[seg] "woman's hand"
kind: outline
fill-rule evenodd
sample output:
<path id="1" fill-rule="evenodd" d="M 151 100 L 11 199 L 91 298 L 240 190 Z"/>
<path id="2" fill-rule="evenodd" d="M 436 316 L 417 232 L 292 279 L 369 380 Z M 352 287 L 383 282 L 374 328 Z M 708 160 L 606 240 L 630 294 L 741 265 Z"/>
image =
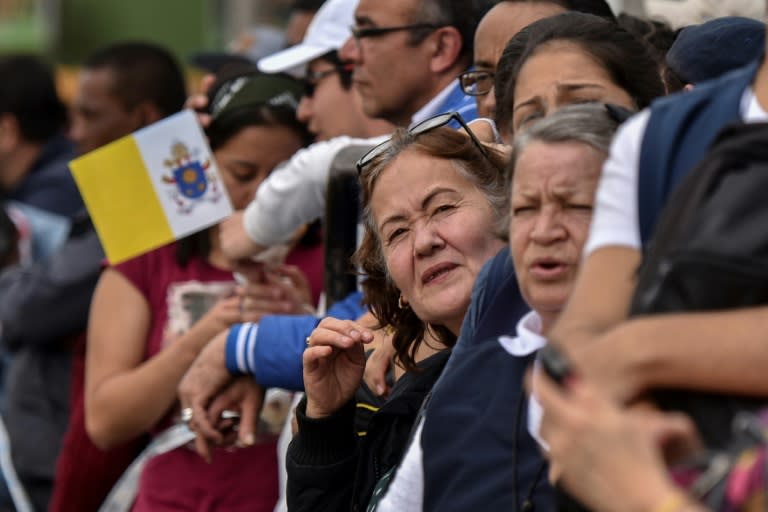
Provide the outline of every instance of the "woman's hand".
<path id="1" fill-rule="evenodd" d="M 305 392 L 307 396 L 306 415 L 311 418 L 323 418 L 332 414 L 352 399 L 362 380 L 365 365 L 364 344 L 373 342 L 373 333 L 354 321 L 329 318 L 323 319 L 308 339 L 308 346 L 303 355 Z"/>
<path id="2" fill-rule="evenodd" d="M 541 433 L 549 445 L 549 455 L 557 476 L 565 488 L 590 508 L 597 511 L 620 511 L 653 510 L 669 496 L 678 491 L 667 475 L 662 453 L 664 446 L 670 443 L 694 439 L 696 435 L 692 422 L 683 414 L 668 414 L 646 408 L 639 410 L 622 410 L 589 382 L 577 379 L 568 382 L 564 390 L 538 370 L 533 380 L 533 389 L 544 410 Z"/>

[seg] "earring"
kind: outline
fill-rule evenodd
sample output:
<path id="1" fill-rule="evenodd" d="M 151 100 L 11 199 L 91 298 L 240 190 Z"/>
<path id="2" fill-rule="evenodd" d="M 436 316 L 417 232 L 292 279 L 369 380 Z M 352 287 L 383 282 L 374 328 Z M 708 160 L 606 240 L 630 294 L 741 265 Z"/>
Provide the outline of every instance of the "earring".
<path id="1" fill-rule="evenodd" d="M 408 306 L 408 304 L 406 300 L 405 301 L 402 295 L 400 295 L 398 299 L 398 307 L 401 309 L 406 309 Z"/>

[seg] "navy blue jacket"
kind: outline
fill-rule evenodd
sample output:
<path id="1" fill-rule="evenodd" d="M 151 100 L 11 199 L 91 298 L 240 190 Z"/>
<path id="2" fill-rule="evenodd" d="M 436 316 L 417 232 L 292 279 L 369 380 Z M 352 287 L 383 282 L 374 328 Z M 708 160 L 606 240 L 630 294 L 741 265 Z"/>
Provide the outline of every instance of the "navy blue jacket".
<path id="1" fill-rule="evenodd" d="M 424 511 L 517 510 L 530 492 L 538 511 L 551 510 L 551 490 L 546 482 L 546 473 L 538 474 L 543 467 L 543 460 L 535 442 L 527 432 L 526 405 L 523 389 L 524 374 L 532 359 L 510 357 L 496 340 L 497 336 L 515 333 L 518 321 L 530 309 L 521 297 L 508 246 L 486 263 L 475 284 L 471 304 L 459 338 L 444 372 L 436 384 L 426 410 L 422 438 L 424 473 Z"/>

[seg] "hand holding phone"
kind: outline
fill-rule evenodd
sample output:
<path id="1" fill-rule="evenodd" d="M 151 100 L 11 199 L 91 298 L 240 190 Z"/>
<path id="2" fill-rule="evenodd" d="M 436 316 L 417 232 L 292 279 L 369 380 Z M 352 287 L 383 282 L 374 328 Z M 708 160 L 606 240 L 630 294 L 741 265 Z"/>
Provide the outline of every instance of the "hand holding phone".
<path id="1" fill-rule="evenodd" d="M 572 366 L 570 362 L 556 345 L 548 344 L 539 351 L 539 359 L 546 374 L 560 386 L 564 386 L 566 380 L 573 376 Z"/>

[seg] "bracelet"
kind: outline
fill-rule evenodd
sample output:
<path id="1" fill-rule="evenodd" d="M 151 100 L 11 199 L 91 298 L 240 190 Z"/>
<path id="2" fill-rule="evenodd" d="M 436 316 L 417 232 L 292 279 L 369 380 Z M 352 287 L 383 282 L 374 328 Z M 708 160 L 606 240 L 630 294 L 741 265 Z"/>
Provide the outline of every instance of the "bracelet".
<path id="1" fill-rule="evenodd" d="M 688 498 L 681 490 L 676 490 L 667 494 L 664 500 L 651 511 L 654 512 L 677 512 L 683 509 L 688 502 Z"/>

